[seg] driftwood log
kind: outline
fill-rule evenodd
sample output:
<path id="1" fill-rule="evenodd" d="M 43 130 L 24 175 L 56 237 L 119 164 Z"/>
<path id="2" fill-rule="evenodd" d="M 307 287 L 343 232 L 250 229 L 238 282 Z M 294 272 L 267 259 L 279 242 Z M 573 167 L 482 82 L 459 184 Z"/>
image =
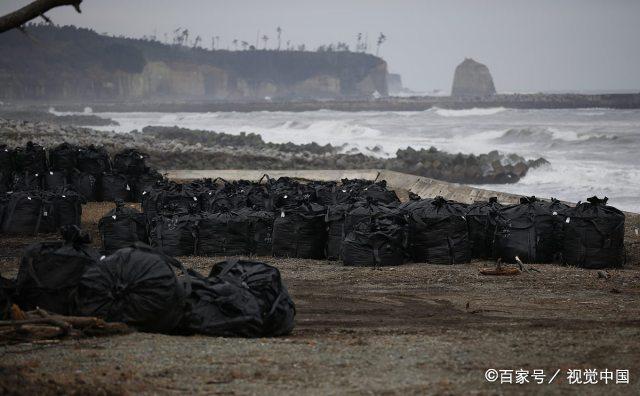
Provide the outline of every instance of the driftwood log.
<path id="1" fill-rule="evenodd" d="M 2 33 L 12 29 L 21 29 L 24 24 L 39 17 L 41 17 L 50 23 L 51 21 L 44 14 L 52 9 L 63 6 L 73 6 L 78 13 L 81 13 L 80 5 L 83 0 L 36 0 L 21 8 L 0 18 L 0 33 Z"/>
<path id="2" fill-rule="evenodd" d="M 62 338 L 77 338 L 89 336 L 104 336 L 131 333 L 132 329 L 124 323 L 111 323 L 95 317 L 80 317 L 52 314 L 40 309 L 24 312 L 14 305 L 11 310 L 12 320 L 0 320 L 0 344 L 5 343 L 44 341 L 49 340 L 53 341 Z"/>

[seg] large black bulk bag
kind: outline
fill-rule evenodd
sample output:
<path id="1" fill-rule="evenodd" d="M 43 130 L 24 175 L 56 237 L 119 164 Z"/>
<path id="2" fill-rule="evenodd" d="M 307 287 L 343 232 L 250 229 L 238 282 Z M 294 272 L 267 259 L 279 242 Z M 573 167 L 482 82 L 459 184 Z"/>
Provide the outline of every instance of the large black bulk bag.
<path id="1" fill-rule="evenodd" d="M 209 212 L 213 213 L 221 211 L 238 210 L 247 207 L 247 203 L 248 195 L 247 191 L 241 189 L 231 191 L 222 189 L 224 190 L 210 191 L 203 196 L 203 210 Z"/>
<path id="2" fill-rule="evenodd" d="M 180 279 L 190 284 L 191 292 L 187 295 L 185 313 L 177 331 L 188 334 L 200 334 L 212 336 L 237 337 L 260 337 L 263 333 L 262 311 L 258 299 L 247 286 L 234 279 L 228 280 L 216 277 L 207 278 L 192 270 L 187 270 L 188 274 Z"/>
<path id="3" fill-rule="evenodd" d="M 342 203 L 340 204 L 333 204 L 328 206 L 325 218 L 327 233 L 326 254 L 326 258 L 330 260 L 337 260 L 341 258 L 342 244 L 347 234 L 346 223 L 347 214 L 353 209 L 353 205 L 348 203 Z"/>
<path id="4" fill-rule="evenodd" d="M 273 225 L 275 217 L 273 212 L 259 210 L 255 210 L 248 208 L 244 208 L 238 212 L 249 218 L 251 224 L 250 239 L 250 254 L 260 256 L 271 256 L 272 252 L 273 229 Z"/>
<path id="5" fill-rule="evenodd" d="M 55 219 L 53 203 L 49 200 L 47 195 L 36 192 L 17 192 L 10 195 L 5 210 L 2 229 L 4 233 L 13 234 L 26 234 L 51 233 L 57 231 L 57 223 Z"/>
<path id="6" fill-rule="evenodd" d="M 79 283 L 75 300 L 76 314 L 84 316 L 96 316 L 110 322 L 123 322 L 141 331 L 165 333 L 172 332 L 180 322 L 186 306 L 186 296 L 190 291 L 177 279 L 174 268 L 186 273 L 181 263 L 146 246 L 139 244 L 134 247 L 124 248 L 101 260 L 85 272 Z"/>
<path id="7" fill-rule="evenodd" d="M 0 193 L 4 193 L 12 190 L 12 172 L 5 171 L 1 169 L 0 170 Z"/>
<path id="8" fill-rule="evenodd" d="M 142 204 L 142 208 L 148 219 L 152 219 L 161 214 L 182 213 L 188 213 L 195 214 L 201 212 L 201 201 L 197 196 L 190 192 L 177 190 L 170 186 L 171 190 L 158 189 L 154 189 L 143 195 Z"/>
<path id="9" fill-rule="evenodd" d="M 197 230 L 198 236 L 197 248 L 196 249 L 197 255 L 204 256 L 224 256 L 245 255 L 250 254 L 251 238 L 251 220 L 242 213 L 230 211 L 210 214 L 204 214 L 199 217 Z"/>
<path id="10" fill-rule="evenodd" d="M 372 219 L 381 217 L 394 218 L 398 224 L 404 223 L 404 217 L 401 211 L 392 204 L 390 205 L 376 202 L 373 198 L 368 198 L 370 199 L 357 201 L 352 204 L 346 216 L 344 226 L 344 231 L 345 235 L 355 228 L 360 222 L 370 223 Z"/>
<path id="11" fill-rule="evenodd" d="M 472 258 L 483 259 L 493 258 L 493 244 L 496 228 L 496 218 L 503 206 L 497 202 L 497 198 L 493 197 L 485 202 L 476 202 L 468 206 L 465 217 L 466 217 Z"/>
<path id="12" fill-rule="evenodd" d="M 72 190 L 63 188 L 59 190 L 55 195 L 52 195 L 50 199 L 53 205 L 54 209 L 55 220 L 58 227 L 75 225 L 76 226 L 81 226 L 82 208 L 82 204 L 86 202 L 82 196 Z"/>
<path id="13" fill-rule="evenodd" d="M 425 262 L 433 264 L 450 264 L 467 263 L 471 260 L 467 224 L 464 216 L 465 210 L 464 205 L 453 201 L 448 201 L 441 197 L 430 200 L 412 201 L 402 208 L 406 211 L 409 227 L 409 252 L 412 260 L 416 262 Z"/>
<path id="14" fill-rule="evenodd" d="M 257 185 L 256 186 L 250 187 L 246 195 L 246 206 L 254 210 L 263 210 L 268 211 L 273 209 L 273 205 L 270 193 L 266 185 Z"/>
<path id="15" fill-rule="evenodd" d="M 82 172 L 91 174 L 97 177 L 103 173 L 110 170 L 109 154 L 104 148 L 91 145 L 91 146 L 79 148 L 77 154 L 77 168 Z"/>
<path id="16" fill-rule="evenodd" d="M 292 209 L 283 209 L 276 215 L 273 228 L 273 255 L 277 257 L 286 257 L 316 259 L 323 259 L 325 256 L 324 252 L 326 240 L 326 231 L 324 222 L 325 210 L 323 206 L 313 203 L 303 203 Z"/>
<path id="17" fill-rule="evenodd" d="M 28 191 L 39 190 L 43 188 L 43 177 L 41 173 L 34 172 L 28 171 L 24 171 L 20 172 L 14 172 L 12 177 L 11 188 L 12 191 Z"/>
<path id="18" fill-rule="evenodd" d="M 106 216 L 100 219 L 98 226 L 102 242 L 102 249 L 106 254 L 110 254 L 122 248 L 133 246 L 137 242 L 146 242 L 147 238 L 146 221 L 145 216 L 134 208 L 126 206 L 122 201 L 117 201 L 114 209 L 108 212 Z"/>
<path id="19" fill-rule="evenodd" d="M 78 170 L 74 170 L 70 176 L 71 188 L 79 194 L 82 195 L 87 202 L 95 202 L 99 201 L 98 181 L 97 177 L 89 173 L 82 172 Z"/>
<path id="20" fill-rule="evenodd" d="M 258 300 L 261 307 L 263 324 L 261 336 L 278 336 L 290 334 L 295 324 L 295 305 L 289 294 L 278 269 L 265 263 L 242 260 L 232 260 L 215 264 L 208 277 L 221 278 L 230 281 L 238 281 L 241 285 L 246 285 Z"/>
<path id="21" fill-rule="evenodd" d="M 66 187 L 68 183 L 68 179 L 66 173 L 63 171 L 49 171 L 44 173 L 44 188 L 48 191 L 56 191 Z"/>
<path id="22" fill-rule="evenodd" d="M 342 244 L 342 258 L 345 265 L 352 266 L 393 266 L 403 264 L 405 256 L 405 248 L 406 242 L 404 228 L 394 222 L 390 219 L 375 219 L 370 222 L 361 222 L 351 231 L 347 235 Z"/>
<path id="23" fill-rule="evenodd" d="M 5 144 L 0 144 L 0 173 L 6 172 L 5 173 L 9 174 L 15 170 L 14 165 L 14 150 Z"/>
<path id="24" fill-rule="evenodd" d="M 154 170 L 150 169 L 146 169 L 142 174 L 136 175 L 127 175 L 128 183 L 132 190 L 131 196 L 133 201 L 141 203 L 145 194 L 149 192 L 154 188 L 163 180 L 163 176 L 158 172 Z"/>
<path id="25" fill-rule="evenodd" d="M 55 147 L 49 151 L 50 170 L 69 172 L 77 167 L 77 158 L 79 147 L 65 142 Z"/>
<path id="26" fill-rule="evenodd" d="M 563 227 L 569 207 L 556 200 L 548 201 L 543 201 L 533 197 L 522 197 L 520 204 L 503 207 L 496 219 L 495 253 L 497 257 L 507 262 L 515 262 L 516 256 L 525 263 L 546 263 L 559 262 L 561 258 L 563 235 Z"/>
<path id="27" fill-rule="evenodd" d="M 89 246 L 91 239 L 89 234 L 74 226 L 62 228 L 63 242 L 43 242 L 30 245 L 25 251 L 21 260 L 16 284 L 17 288 L 17 302 L 22 310 L 32 310 L 39 307 L 47 311 L 70 316 L 73 312 L 72 295 L 85 271 L 96 264 L 100 256 L 96 250 Z"/>
<path id="28" fill-rule="evenodd" d="M 121 200 L 127 202 L 131 201 L 131 188 L 128 183 L 126 175 L 115 173 L 107 172 L 102 174 L 100 182 L 100 196 L 102 201 L 112 201 Z"/>
<path id="29" fill-rule="evenodd" d="M 385 180 L 381 180 L 383 181 L 376 182 L 363 188 L 363 189 L 358 192 L 357 196 L 364 199 L 370 199 L 377 203 L 388 204 L 399 204 L 400 202 L 395 192 L 387 189 L 387 184 Z"/>
<path id="30" fill-rule="evenodd" d="M 8 194 L 0 192 L 0 234 L 4 233 L 3 232 L 3 224 L 5 215 L 11 194 Z"/>
<path id="31" fill-rule="evenodd" d="M 149 237 L 152 246 L 167 255 L 172 256 L 187 256 L 196 254 L 197 240 L 197 218 L 189 215 L 175 215 L 170 217 L 166 216 L 158 216 L 151 221 Z"/>
<path id="32" fill-rule="evenodd" d="M 11 279 L 5 278 L 0 275 L 0 320 L 8 320 L 12 319 L 11 314 L 11 307 L 14 301 L 15 295 L 15 280 Z"/>
<path id="33" fill-rule="evenodd" d="M 114 156 L 113 167 L 117 172 L 132 175 L 144 173 L 146 168 L 145 159 L 147 155 L 134 149 L 126 149 Z"/>
<path id="34" fill-rule="evenodd" d="M 14 165 L 16 171 L 21 172 L 37 173 L 42 174 L 47 170 L 47 157 L 45 148 L 32 142 L 28 142 L 26 146 L 16 148 L 14 154 Z"/>
<path id="35" fill-rule="evenodd" d="M 616 208 L 607 205 L 608 198 L 600 199 L 591 196 L 585 203 L 580 203 L 574 208 L 569 211 L 564 226 L 564 242 L 563 257 L 565 264 L 592 269 L 611 267 L 620 267 L 625 263 L 624 234 L 625 214 Z"/>

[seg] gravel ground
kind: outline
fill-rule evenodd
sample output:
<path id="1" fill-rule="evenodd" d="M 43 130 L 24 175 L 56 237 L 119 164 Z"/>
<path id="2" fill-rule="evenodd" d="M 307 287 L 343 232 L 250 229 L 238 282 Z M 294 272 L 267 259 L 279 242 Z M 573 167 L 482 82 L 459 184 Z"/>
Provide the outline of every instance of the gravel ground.
<path id="1" fill-rule="evenodd" d="M 640 394 L 640 267 L 632 265 L 620 270 L 608 270 L 609 278 L 599 277 L 597 272 L 552 265 L 530 265 L 538 271 L 511 277 L 488 277 L 480 275 L 478 269 L 492 264 L 484 262 L 453 266 L 414 264 L 382 269 L 344 267 L 337 262 L 291 259 L 259 258 L 279 267 L 297 306 L 296 328 L 290 336 L 270 339 L 235 339 L 194 336 L 189 337 L 136 333 L 117 337 L 71 340 L 48 344 L 25 344 L 0 347 L 0 394 L 319 394 L 604 394 Z M 562 371 L 551 384 L 501 385 L 485 381 L 484 372 L 488 369 L 544 369 L 548 380 L 558 368 Z M 566 369 L 630 369 L 630 385 L 568 385 Z M 31 238 L 0 238 L 0 273 L 14 275 L 19 261 L 14 253 Z M 84 227 L 94 231 L 98 218 L 110 208 L 109 204 L 89 204 L 83 217 Z M 184 264 L 205 273 L 222 258 L 183 257 Z"/>

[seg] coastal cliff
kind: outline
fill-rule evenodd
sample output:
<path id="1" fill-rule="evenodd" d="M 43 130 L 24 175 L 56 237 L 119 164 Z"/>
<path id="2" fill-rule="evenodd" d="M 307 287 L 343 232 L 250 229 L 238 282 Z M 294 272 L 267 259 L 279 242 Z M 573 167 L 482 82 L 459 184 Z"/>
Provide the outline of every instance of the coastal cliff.
<path id="1" fill-rule="evenodd" d="M 324 99 L 369 98 L 376 94 L 387 96 L 387 66 L 384 60 L 369 54 L 335 51 L 314 52 L 302 51 L 251 50 L 243 51 L 210 50 L 165 44 L 155 41 L 111 37 L 98 34 L 89 30 L 70 27 L 31 26 L 28 30 L 30 38 L 17 31 L 0 35 L 0 100 L 11 101 L 43 100 L 56 101 L 94 100 L 98 101 L 121 100 L 127 101 L 206 100 L 263 100 L 267 97 L 274 99 Z"/>

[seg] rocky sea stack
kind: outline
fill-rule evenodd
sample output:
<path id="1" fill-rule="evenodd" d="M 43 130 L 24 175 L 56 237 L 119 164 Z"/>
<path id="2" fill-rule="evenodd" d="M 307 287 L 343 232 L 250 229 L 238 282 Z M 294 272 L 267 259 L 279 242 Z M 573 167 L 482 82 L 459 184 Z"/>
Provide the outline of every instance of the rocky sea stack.
<path id="1" fill-rule="evenodd" d="M 456 67 L 451 95 L 455 97 L 483 97 L 495 95 L 496 92 L 492 76 L 487 66 L 476 61 L 470 58 L 466 58 L 463 62 Z"/>

